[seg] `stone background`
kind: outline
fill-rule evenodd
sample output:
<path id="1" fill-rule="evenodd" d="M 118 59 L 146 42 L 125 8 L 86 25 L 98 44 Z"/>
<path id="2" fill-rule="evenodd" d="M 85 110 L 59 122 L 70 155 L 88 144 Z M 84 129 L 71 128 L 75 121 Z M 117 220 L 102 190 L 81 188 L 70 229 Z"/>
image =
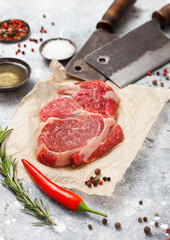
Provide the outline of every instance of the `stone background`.
<path id="1" fill-rule="evenodd" d="M 85 239 L 90 240 L 94 239 L 103 240 L 108 240 L 112 239 L 121 240 L 143 240 L 147 239 L 160 240 L 168 239 L 165 229 L 170 223 L 170 150 L 169 146 L 170 138 L 170 103 L 167 103 L 149 133 L 135 159 L 129 168 L 121 181 L 117 186 L 115 191 L 112 197 L 89 196 L 76 190 L 76 194 L 80 194 L 89 207 L 100 210 L 109 214 L 107 227 L 101 224 L 102 216 L 79 212 L 73 212 L 61 206 L 48 197 L 33 184 L 24 183 L 24 186 L 29 187 L 32 196 L 42 198 L 45 204 L 48 204 L 50 209 L 50 215 L 54 218 L 58 225 L 56 229 L 48 227 L 36 227 L 31 224 L 37 220 L 33 217 L 21 212 L 22 207 L 17 201 L 10 191 L 0 185 L 0 240 L 8 240 L 47 239 L 51 240 L 56 239 L 68 240 L 73 239 Z M 43 40 L 54 37 L 62 37 L 71 39 L 76 45 L 78 51 L 94 30 L 97 23 L 112 2 L 111 0 L 86 0 L 82 1 L 78 0 L 39 0 L 35 1 L 31 0 L 27 1 L 23 0 L 1 0 L 0 15 L 0 20 L 15 18 L 24 20 L 30 25 L 31 31 L 31 38 L 43 38 Z M 23 55 L 14 55 L 18 48 L 16 44 L 4 44 L 0 43 L 0 57 L 15 57 L 20 58 L 29 63 L 32 69 L 31 77 L 26 86 L 12 92 L 0 92 L 0 125 L 5 128 L 21 100 L 33 87 L 39 80 L 49 75 L 49 62 L 44 60 L 40 55 L 38 50 L 40 43 L 36 44 L 27 40 L 23 42 L 28 46 L 22 49 L 27 54 Z M 119 37 L 123 35 L 151 19 L 151 15 L 154 10 L 160 9 L 163 5 L 168 4 L 168 0 L 138 0 L 135 5 L 123 18 L 115 32 Z M 145 85 L 153 88 L 152 80 L 156 78 L 159 82 L 163 81 L 165 89 L 170 87 L 170 81 L 165 81 L 163 76 L 156 76 L 155 71 L 151 77 L 145 77 L 134 84 Z M 152 233 L 149 237 L 144 234 L 143 229 L 146 224 L 152 228 Z M 148 223 L 138 223 L 137 218 L 140 216 L 148 216 Z M 115 230 L 114 225 L 115 221 L 121 221 L 122 227 L 120 231 Z M 39 33 L 42 26 L 47 30 L 47 34 Z M 165 34 L 170 37 L 170 28 L 166 28 Z M 156 220 L 160 225 L 158 229 L 153 225 Z M 93 230 L 89 230 L 87 226 L 89 223 L 93 225 Z M 155 220 L 154 212 L 159 212 L 159 216 Z M 143 200 L 143 205 L 138 204 L 139 200 Z M 54 26 L 50 25 L 52 21 L 56 24 Z M 162 74 L 163 65 L 159 70 Z M 34 48 L 35 52 L 31 52 L 31 48 Z M 45 13 L 46 18 L 42 18 Z M 165 65 L 170 67 L 169 63 Z"/>

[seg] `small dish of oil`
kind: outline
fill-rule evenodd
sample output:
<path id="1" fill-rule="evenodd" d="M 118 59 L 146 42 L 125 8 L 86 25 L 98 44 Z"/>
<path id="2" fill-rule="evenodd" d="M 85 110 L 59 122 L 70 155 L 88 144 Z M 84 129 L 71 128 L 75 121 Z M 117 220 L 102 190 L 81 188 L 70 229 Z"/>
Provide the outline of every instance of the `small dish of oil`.
<path id="1" fill-rule="evenodd" d="M 12 90 L 22 86 L 27 82 L 30 76 L 31 70 L 30 66 L 25 62 L 19 59 L 11 58 L 1 58 L 0 61 L 0 90 Z"/>

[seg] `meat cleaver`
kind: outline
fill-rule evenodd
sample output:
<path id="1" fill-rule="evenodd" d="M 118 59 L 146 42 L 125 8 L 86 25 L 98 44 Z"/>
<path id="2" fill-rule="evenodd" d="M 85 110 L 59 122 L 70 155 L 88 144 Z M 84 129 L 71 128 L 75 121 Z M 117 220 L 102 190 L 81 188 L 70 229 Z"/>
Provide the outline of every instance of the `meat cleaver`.
<path id="1" fill-rule="evenodd" d="M 117 24 L 120 18 L 129 6 L 130 5 L 134 4 L 135 0 L 115 0 L 106 12 L 103 17 L 101 21 L 99 21 L 97 25 L 97 29 L 91 36 L 85 44 L 80 50 L 69 62 L 66 66 L 66 70 L 67 74 L 84 80 L 90 80 L 95 79 L 106 80 L 106 77 L 95 69 L 85 62 L 84 57 L 91 52 L 99 48 L 109 42 L 116 39 L 117 37 L 113 32 L 116 24 Z"/>
<path id="2" fill-rule="evenodd" d="M 170 46 L 170 40 L 165 36 L 161 30 L 167 26 L 170 22 L 170 3 L 158 11 L 155 11 L 152 15 L 152 20 L 148 22 L 137 28 L 131 32 L 120 38 L 107 44 L 103 47 L 97 50 L 85 57 L 85 60 L 121 88 L 140 79 L 142 77 L 149 71 L 151 71 L 164 64 L 170 60 L 170 56 L 169 52 Z"/>

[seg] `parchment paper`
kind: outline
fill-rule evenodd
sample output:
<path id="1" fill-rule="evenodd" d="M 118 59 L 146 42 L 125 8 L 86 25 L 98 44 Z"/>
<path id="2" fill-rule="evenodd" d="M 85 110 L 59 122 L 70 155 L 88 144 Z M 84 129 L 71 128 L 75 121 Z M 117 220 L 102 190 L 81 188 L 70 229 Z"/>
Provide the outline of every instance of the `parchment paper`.
<path id="1" fill-rule="evenodd" d="M 120 98 L 121 100 L 119 107 L 117 122 L 122 127 L 124 134 L 124 140 L 105 155 L 91 163 L 79 167 L 73 170 L 71 167 L 53 168 L 45 166 L 37 161 L 35 157 L 36 141 L 36 134 L 39 123 L 39 111 L 42 106 L 53 99 L 56 89 L 71 82 L 76 82 L 76 80 L 66 75 L 65 70 L 57 61 L 53 60 L 50 65 L 50 70 L 54 75 L 38 82 L 30 93 L 24 97 L 14 115 L 7 126 L 14 129 L 7 140 L 6 143 L 7 154 L 11 155 L 15 158 L 17 158 L 17 177 L 29 182 L 31 181 L 21 162 L 22 157 L 23 158 L 27 159 L 45 175 L 60 186 L 80 190 L 89 194 L 106 195 L 112 195 L 115 188 L 116 183 L 121 180 L 122 176 L 130 165 L 135 157 L 152 125 L 157 118 L 166 101 L 170 98 L 170 90 L 166 89 L 142 87 L 143 86 L 130 85 L 122 89 L 117 88 L 111 81 L 106 82 L 113 88 Z M 102 186 L 89 188 L 83 183 L 92 175 L 94 175 L 94 169 L 99 168 L 103 171 L 101 176 L 106 176 L 111 177 L 111 182 L 105 182 Z"/>

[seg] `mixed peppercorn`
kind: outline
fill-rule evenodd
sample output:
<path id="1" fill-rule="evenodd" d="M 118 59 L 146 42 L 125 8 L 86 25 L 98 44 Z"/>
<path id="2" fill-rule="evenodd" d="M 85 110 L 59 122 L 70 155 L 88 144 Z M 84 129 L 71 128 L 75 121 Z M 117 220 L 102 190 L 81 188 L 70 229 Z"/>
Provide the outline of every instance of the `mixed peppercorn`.
<path id="1" fill-rule="evenodd" d="M 163 71 L 162 76 L 166 79 L 164 80 L 169 80 L 168 71 L 168 67 L 167 67 L 163 69 Z M 158 84 L 158 80 L 154 79 L 153 81 L 152 79 L 152 84 L 155 86 L 159 85 Z M 160 81 L 160 85 L 162 87 L 164 87 L 164 82 L 161 81 L 161 79 L 160 79 L 161 83 Z M 159 71 L 157 71 L 156 74 L 158 76 L 160 76 L 161 75 Z M 149 71 L 147 75 L 149 76 L 152 76 L 152 73 L 150 72 Z"/>
<path id="2" fill-rule="evenodd" d="M 10 19 L 12 20 L 4 21 L 0 24 L 0 40 L 5 40 L 10 41 L 19 40 L 26 37 L 29 31 L 29 29 L 28 25 L 24 22 L 20 20 L 14 19 Z"/>
<path id="3" fill-rule="evenodd" d="M 85 181 L 85 185 L 87 185 L 90 189 L 92 186 L 97 187 L 99 185 L 103 185 L 103 180 L 104 182 L 109 181 L 110 183 L 111 179 L 112 178 L 104 176 L 102 179 L 98 176 L 101 174 L 101 169 L 98 168 L 94 170 L 94 172 L 96 176 L 92 176 L 87 180 Z"/>

